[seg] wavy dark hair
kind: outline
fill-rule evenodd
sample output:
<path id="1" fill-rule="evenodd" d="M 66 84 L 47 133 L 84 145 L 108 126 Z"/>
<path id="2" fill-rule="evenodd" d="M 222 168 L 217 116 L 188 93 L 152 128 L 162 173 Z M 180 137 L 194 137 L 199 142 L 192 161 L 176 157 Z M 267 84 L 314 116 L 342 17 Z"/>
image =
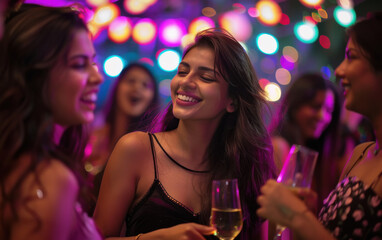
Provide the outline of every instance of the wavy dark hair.
<path id="1" fill-rule="evenodd" d="M 368 59 L 375 71 L 380 72 L 382 71 L 382 48 L 381 44 L 382 40 L 382 27 L 381 29 L 382 21 L 382 10 L 377 12 L 370 12 L 366 18 L 362 18 L 353 25 L 347 29 L 347 35 L 352 38 L 355 44 L 359 46 L 362 54 Z"/>
<path id="2" fill-rule="evenodd" d="M 318 73 L 304 73 L 297 77 L 293 82 L 285 94 L 278 113 L 273 120 L 270 131 L 273 136 L 280 136 L 286 140 L 290 145 L 294 144 L 298 144 L 306 146 L 319 152 L 319 155 L 314 175 L 314 182 L 320 184 L 315 184 L 319 199 L 319 205 L 322 201 L 336 185 L 339 177 L 335 161 L 339 154 L 340 141 L 339 136 L 342 99 L 339 93 L 338 87 L 333 83 L 325 79 Z M 313 101 L 319 91 L 325 91 L 330 89 L 334 95 L 334 107 L 331 121 L 318 139 L 309 139 L 306 143 L 302 137 L 302 133 L 300 128 L 297 124 L 295 117 L 295 113 L 303 106 Z"/>
<path id="3" fill-rule="evenodd" d="M 247 54 L 239 42 L 227 32 L 219 29 L 207 29 L 197 34 L 195 41 L 183 54 L 183 58 L 192 49 L 198 47 L 207 47 L 213 50 L 215 54 L 214 61 L 214 67 L 221 75 L 228 84 L 228 94 L 232 98 L 236 110 L 232 113 L 226 113 L 222 118 L 208 147 L 205 158 L 210 163 L 212 171 L 209 185 L 203 195 L 203 202 L 207 203 L 202 210 L 202 217 L 205 224 L 209 224 L 212 179 L 238 178 L 244 221 L 243 229 L 238 238 L 243 239 L 252 239 L 258 234 L 261 220 L 256 214 L 258 206 L 256 199 L 260 192 L 260 188 L 266 180 L 275 176 L 274 171 L 273 150 L 268 132 L 263 122 L 262 115 L 266 105 L 265 95 L 259 84 L 255 71 Z M 169 131 L 176 128 L 179 122 L 172 112 L 171 102 L 161 120 L 160 130 Z"/>
<path id="4" fill-rule="evenodd" d="M 80 185 L 84 183 L 80 174 L 82 168 L 80 165 L 86 140 L 86 131 L 82 125 L 68 127 L 63 134 L 58 145 L 53 142 L 53 121 L 52 112 L 47 101 L 47 84 L 50 72 L 60 59 L 65 59 L 75 32 L 79 30 L 87 30 L 87 26 L 83 20 L 81 11 L 72 7 L 53 8 L 29 4 L 25 4 L 16 12 L 11 14 L 6 21 L 4 35 L 0 42 L 0 120 L 0 182 L 1 196 L 0 217 L 1 227 L 5 232 L 0 235 L 2 239 L 9 239 L 11 226 L 17 219 L 17 209 L 20 202 L 21 186 L 28 175 L 34 174 L 39 182 L 36 169 L 41 162 L 54 158 L 61 161 L 76 174 Z M 17 160 L 24 154 L 31 155 L 31 163 L 12 187 L 6 187 L 6 182 L 8 178 L 21 163 Z M 8 207 L 13 215 L 10 219 L 4 217 Z M 33 209 L 27 209 L 36 219 L 39 227 L 39 220 Z M 26 207 L 28 200 L 23 200 L 22 204 Z M 39 181 L 40 187 L 44 190 L 43 184 Z"/>
<path id="5" fill-rule="evenodd" d="M 113 136 L 114 132 L 116 112 L 117 112 L 117 91 L 121 83 L 127 76 L 131 70 L 137 68 L 143 71 L 150 76 L 154 89 L 154 96 L 146 111 L 140 116 L 136 117 L 129 122 L 125 129 L 125 133 L 140 130 L 147 130 L 148 126 L 152 123 L 152 121 L 158 113 L 160 106 L 159 96 L 158 91 L 158 85 L 155 77 L 148 67 L 141 63 L 135 62 L 125 67 L 121 72 L 115 82 L 112 90 L 109 95 L 110 96 L 107 104 L 105 108 L 105 122 L 110 126 L 109 139 L 112 147 L 121 136 Z"/>

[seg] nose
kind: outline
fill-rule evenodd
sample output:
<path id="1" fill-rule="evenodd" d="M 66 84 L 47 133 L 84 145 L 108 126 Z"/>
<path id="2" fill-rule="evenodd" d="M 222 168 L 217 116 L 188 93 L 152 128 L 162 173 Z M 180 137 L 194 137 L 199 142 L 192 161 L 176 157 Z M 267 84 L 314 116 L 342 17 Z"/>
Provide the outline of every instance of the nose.
<path id="1" fill-rule="evenodd" d="M 97 85 L 102 83 L 104 80 L 104 79 L 100 72 L 99 71 L 97 66 L 95 65 L 93 66 L 91 66 L 89 76 L 89 82 L 94 83 L 92 84 L 97 84 Z"/>
<path id="2" fill-rule="evenodd" d="M 345 63 L 344 65 L 345 60 L 343 60 L 340 64 L 335 70 L 335 75 L 337 79 L 339 79 L 343 78 L 344 74 L 344 67 Z"/>
<path id="3" fill-rule="evenodd" d="M 190 73 L 190 74 L 187 75 L 183 77 L 179 80 L 179 84 L 182 89 L 191 89 L 195 88 L 196 85 L 195 80 L 196 80 L 194 75 Z"/>

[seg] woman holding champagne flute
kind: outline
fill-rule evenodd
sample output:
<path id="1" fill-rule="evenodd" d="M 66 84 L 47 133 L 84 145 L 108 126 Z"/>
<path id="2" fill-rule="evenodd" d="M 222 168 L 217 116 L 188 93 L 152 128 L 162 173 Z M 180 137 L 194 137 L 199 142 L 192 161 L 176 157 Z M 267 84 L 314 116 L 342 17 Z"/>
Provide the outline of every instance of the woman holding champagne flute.
<path id="1" fill-rule="evenodd" d="M 377 12 L 358 22 L 347 30 L 349 38 L 345 53 L 345 58 L 335 71 L 336 76 L 340 79 L 344 91 L 345 107 L 350 110 L 360 113 L 369 119 L 375 131 L 376 142 L 366 142 L 357 146 L 343 171 L 340 182 L 324 201 L 324 205 L 319 214 L 318 220 L 302 201 L 288 189 L 280 183 L 270 180 L 261 188 L 262 195 L 258 198 L 258 202 L 262 207 L 256 212 L 261 216 L 291 229 L 298 239 L 307 239 L 311 240 L 320 239 L 382 239 L 382 154 L 380 150 L 382 142 L 382 48 L 382 12 Z M 302 197 L 311 196 L 307 191 L 297 193 Z"/>
<path id="2" fill-rule="evenodd" d="M 122 137 L 115 147 L 106 167 L 94 216 L 96 222 L 106 238 L 120 236 L 121 228 L 125 220 L 127 225 L 126 239 L 204 239 L 215 232 L 215 227 L 209 227 L 212 201 L 212 181 L 218 179 L 237 178 L 243 219 L 243 227 L 237 239 L 259 239 L 261 220 L 256 214 L 257 206 L 256 199 L 260 192 L 260 187 L 268 179 L 274 176 L 271 141 L 261 116 L 265 98 L 249 58 L 240 43 L 227 33 L 216 29 L 210 29 L 199 33 L 196 37 L 194 44 L 187 48 L 179 65 L 178 70 L 171 83 L 171 102 L 162 118 L 158 118 L 156 128 L 160 131 L 155 133 L 132 132 Z"/>

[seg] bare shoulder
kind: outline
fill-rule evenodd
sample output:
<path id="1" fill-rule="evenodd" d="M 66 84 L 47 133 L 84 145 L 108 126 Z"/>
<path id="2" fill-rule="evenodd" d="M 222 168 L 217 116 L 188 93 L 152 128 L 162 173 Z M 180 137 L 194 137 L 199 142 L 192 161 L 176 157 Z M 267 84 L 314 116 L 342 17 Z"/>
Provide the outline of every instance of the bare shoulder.
<path id="1" fill-rule="evenodd" d="M 40 163 L 36 170 L 36 174 L 29 174 L 23 183 L 22 188 L 22 198 L 27 199 L 18 210 L 20 220 L 16 222 L 13 228 L 16 239 L 53 239 L 56 233 L 62 236 L 69 236 L 72 226 L 67 222 L 73 222 L 74 218 L 74 211 L 79 189 L 78 182 L 73 172 L 67 166 L 57 159 L 47 159 Z M 40 223 L 40 228 L 35 232 L 37 222 Z"/>
<path id="2" fill-rule="evenodd" d="M 143 167 L 143 163 L 147 161 L 151 155 L 151 150 L 149 137 L 148 133 L 142 132 L 137 131 L 137 132 L 128 133 L 120 138 L 112 152 L 110 157 L 106 168 L 108 168 L 114 173 L 122 171 L 121 174 L 126 176 L 126 171 L 138 176 L 142 167 Z"/>
<path id="3" fill-rule="evenodd" d="M 132 132 L 125 135 L 121 137 L 117 143 L 115 148 L 112 152 L 116 151 L 121 154 L 126 154 L 133 155 L 145 153 L 146 151 L 150 149 L 149 138 L 149 137 L 148 133 L 142 132 L 136 131 L 138 132 Z"/>
<path id="4" fill-rule="evenodd" d="M 361 156 L 366 149 L 367 148 L 376 142 L 365 142 L 356 146 L 353 151 L 350 158 L 348 160 L 342 172 L 340 179 L 343 179 L 355 163 Z"/>
<path id="5" fill-rule="evenodd" d="M 274 147 L 275 148 L 279 148 L 284 150 L 288 150 L 288 152 L 290 147 L 289 144 L 283 137 L 279 136 L 273 136 L 271 139 L 272 143 Z"/>

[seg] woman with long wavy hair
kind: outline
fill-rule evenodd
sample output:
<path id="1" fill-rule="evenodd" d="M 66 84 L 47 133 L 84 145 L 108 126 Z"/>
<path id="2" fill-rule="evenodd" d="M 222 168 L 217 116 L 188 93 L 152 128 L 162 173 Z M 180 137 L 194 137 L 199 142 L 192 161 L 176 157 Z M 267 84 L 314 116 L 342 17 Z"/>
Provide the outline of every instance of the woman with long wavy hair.
<path id="1" fill-rule="evenodd" d="M 95 51 L 86 24 L 83 19 L 83 12 L 73 7 L 53 8 L 26 4 L 6 20 L 4 35 L 0 42 L 0 156 L 0 239 L 101 239 L 93 223 L 82 211 L 79 196 L 84 183 L 80 175 L 82 157 L 86 139 L 83 124 L 90 123 L 94 117 L 95 103 L 99 86 L 103 79 L 94 66 Z"/>
<path id="2" fill-rule="evenodd" d="M 259 193 L 259 187 L 268 179 L 274 176 L 271 140 L 262 120 L 262 111 L 266 100 L 248 56 L 240 43 L 227 33 L 211 29 L 199 33 L 196 37 L 196 42 L 185 51 L 177 72 L 171 83 L 171 94 L 172 102 L 163 118 L 159 118 L 160 125 L 155 125 L 160 132 L 152 133 L 136 132 L 125 135 L 117 144 L 108 162 L 102 184 L 94 216 L 95 220 L 105 237 L 118 237 L 125 218 L 127 226 L 126 239 L 203 239 L 215 230 L 208 226 L 211 209 L 211 183 L 215 179 L 237 178 L 242 202 L 244 225 L 238 239 L 254 239 L 259 235 L 261 222 L 255 213 L 258 206 L 255 200 Z"/>

